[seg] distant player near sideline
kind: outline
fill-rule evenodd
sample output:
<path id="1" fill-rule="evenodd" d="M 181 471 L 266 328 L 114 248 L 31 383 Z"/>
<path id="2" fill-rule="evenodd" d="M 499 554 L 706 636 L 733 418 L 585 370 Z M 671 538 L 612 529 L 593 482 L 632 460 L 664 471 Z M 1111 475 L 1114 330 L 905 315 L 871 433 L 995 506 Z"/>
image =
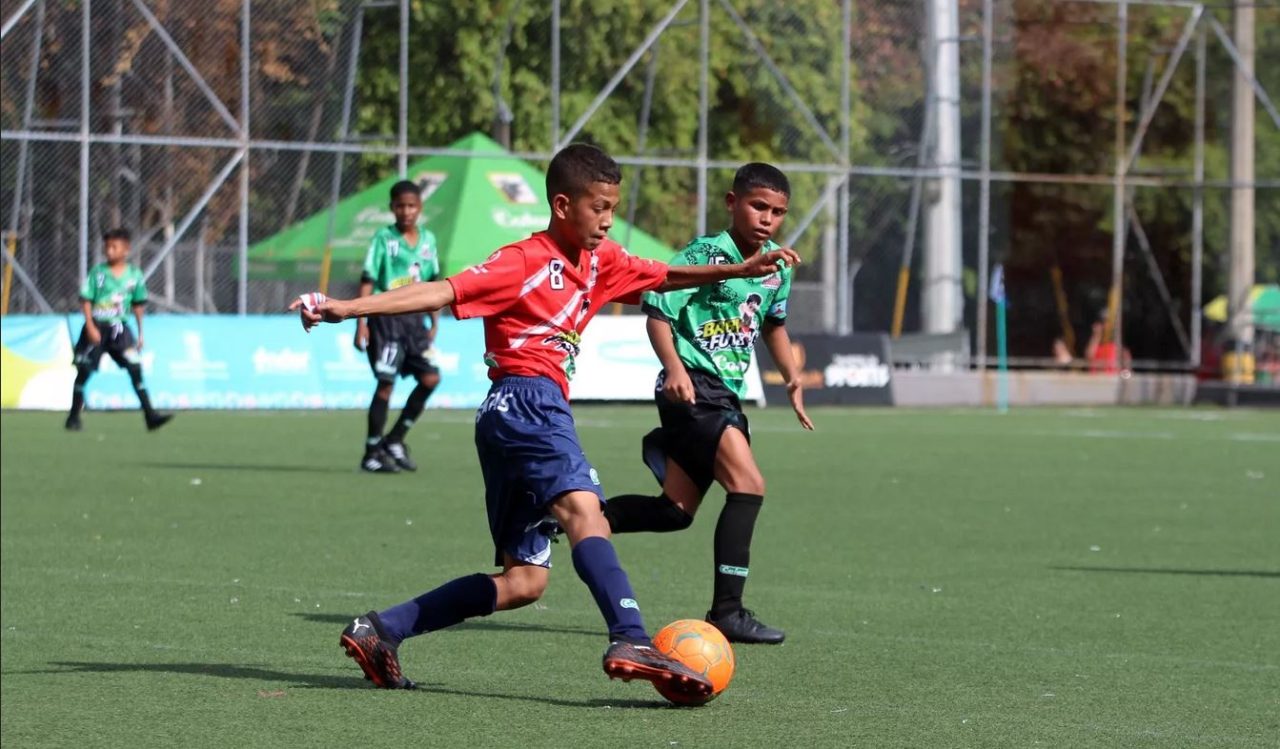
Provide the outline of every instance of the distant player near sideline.
<path id="1" fill-rule="evenodd" d="M 159 413 L 153 409 L 143 378 L 139 353 L 143 346 L 143 323 L 147 292 L 142 271 L 136 266 L 128 263 L 131 242 L 129 232 L 121 227 L 107 231 L 103 236 L 105 261 L 90 269 L 80 290 L 81 306 L 84 317 L 84 325 L 74 350 L 74 362 L 76 369 L 71 408 L 64 426 L 69 432 L 82 430 L 81 414 L 84 404 L 84 387 L 98 367 L 103 353 L 109 355 L 119 367 L 127 371 L 143 412 L 148 430 L 156 430 L 172 419 L 172 415 Z M 133 313 L 137 329 L 137 339 L 126 323 L 127 311 Z"/>
<path id="2" fill-rule="evenodd" d="M 429 328 L 420 312 L 358 320 L 354 343 L 357 349 L 367 352 L 377 384 L 368 412 L 367 433 L 361 470 L 374 473 L 392 473 L 418 469 L 403 441 L 408 431 L 420 416 L 430 395 L 440 383 L 440 373 L 430 358 L 439 323 L 439 311 L 431 311 Z M 382 293 L 413 283 L 438 280 L 440 276 L 437 241 L 433 233 L 417 225 L 422 208 L 421 189 L 413 181 L 399 181 L 390 188 L 390 208 L 395 218 L 395 225 L 381 229 L 374 235 L 363 267 L 359 297 Z M 391 397 L 397 377 L 413 377 L 416 383 L 391 431 L 383 435 Z"/>
<path id="3" fill-rule="evenodd" d="M 803 407 L 802 393 L 785 323 L 792 273 L 789 267 L 760 278 L 739 278 L 700 288 L 644 295 L 649 338 L 664 368 L 658 377 L 655 395 L 661 426 L 643 439 L 643 457 L 663 488 L 660 496 L 623 495 L 608 500 L 604 511 L 614 533 L 682 530 L 689 526 L 713 480 L 727 492 L 715 531 L 713 600 L 706 618 L 734 643 L 782 643 L 785 633 L 761 623 L 742 601 L 755 525 L 766 487 L 750 447 L 750 430 L 740 402 L 746 391 L 745 377 L 759 333 L 786 382 L 793 409 L 805 430 L 814 428 Z M 769 164 L 751 163 L 739 168 L 725 203 L 732 217 L 731 228 L 718 234 L 696 238 L 672 262 L 673 267 L 743 263 L 778 248 L 772 240 L 788 210 L 790 187 L 784 173 Z"/>
<path id="4" fill-rule="evenodd" d="M 464 620 L 530 604 L 540 598 L 549 582 L 550 544 L 557 524 L 569 538 L 574 569 L 590 590 L 606 622 L 610 644 L 603 658 L 603 669 L 612 678 L 649 680 L 703 698 L 712 690 L 710 680 L 653 649 L 631 587 L 609 537 L 599 479 L 580 446 L 567 397 L 582 332 L 595 314 L 613 300 L 637 302 L 642 291 L 676 289 L 728 279 L 773 274 L 780 264 L 799 261 L 790 249 L 757 254 L 747 262 L 705 267 L 674 267 L 634 257 L 606 237 L 619 200 L 620 168 L 605 152 L 591 146 L 576 144 L 562 150 L 552 159 L 546 178 L 551 217 L 548 229 L 495 251 L 486 262 L 440 282 L 417 284 L 370 297 L 340 302 L 309 294 L 294 302 L 306 327 L 361 316 L 437 310 L 449 304 L 457 318 L 483 317 L 491 388 L 477 414 L 475 440 L 485 484 L 488 517 L 499 573 L 463 576 L 402 604 L 354 618 L 339 640 L 377 687 L 412 688 L 399 666 L 397 648 L 405 638 L 450 627 Z"/>

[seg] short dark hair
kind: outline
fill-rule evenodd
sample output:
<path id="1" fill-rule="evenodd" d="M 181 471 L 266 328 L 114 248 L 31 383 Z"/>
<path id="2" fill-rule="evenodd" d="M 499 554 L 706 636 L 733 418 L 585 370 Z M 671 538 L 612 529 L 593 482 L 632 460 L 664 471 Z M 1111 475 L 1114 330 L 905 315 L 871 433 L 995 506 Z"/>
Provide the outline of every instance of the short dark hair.
<path id="1" fill-rule="evenodd" d="M 126 242 L 131 242 L 131 235 L 129 231 L 122 227 L 116 227 L 103 232 L 102 239 L 104 243 L 113 240 L 122 240 Z"/>
<path id="2" fill-rule="evenodd" d="M 546 189 L 548 202 L 557 194 L 564 194 L 574 198 L 584 193 L 592 183 L 620 184 L 622 180 L 621 170 L 616 162 L 602 149 L 584 143 L 576 143 L 565 147 L 554 156 L 548 168 L 546 178 Z"/>
<path id="3" fill-rule="evenodd" d="M 415 182 L 407 180 L 402 180 L 395 183 L 390 189 L 390 199 L 393 203 L 397 198 L 406 193 L 412 193 L 421 199 L 421 189 Z"/>
<path id="4" fill-rule="evenodd" d="M 732 190 L 735 194 L 741 195 L 757 188 L 766 188 L 790 197 L 790 187 L 789 180 L 781 170 L 769 164 L 758 162 L 753 162 L 744 165 L 737 170 L 733 181 Z"/>

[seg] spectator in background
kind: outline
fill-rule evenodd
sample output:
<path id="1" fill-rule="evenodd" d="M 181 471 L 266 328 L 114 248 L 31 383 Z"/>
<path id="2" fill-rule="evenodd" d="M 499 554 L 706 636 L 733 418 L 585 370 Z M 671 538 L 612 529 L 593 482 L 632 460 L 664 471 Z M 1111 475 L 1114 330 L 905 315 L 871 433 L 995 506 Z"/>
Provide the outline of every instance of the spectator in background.
<path id="1" fill-rule="evenodd" d="M 1114 328 L 1108 336 L 1107 314 L 1105 310 L 1092 327 L 1092 332 L 1085 349 L 1085 355 L 1089 362 L 1089 372 L 1113 374 L 1129 370 L 1132 359 L 1130 350 L 1126 347 L 1119 351 L 1116 345 Z"/>

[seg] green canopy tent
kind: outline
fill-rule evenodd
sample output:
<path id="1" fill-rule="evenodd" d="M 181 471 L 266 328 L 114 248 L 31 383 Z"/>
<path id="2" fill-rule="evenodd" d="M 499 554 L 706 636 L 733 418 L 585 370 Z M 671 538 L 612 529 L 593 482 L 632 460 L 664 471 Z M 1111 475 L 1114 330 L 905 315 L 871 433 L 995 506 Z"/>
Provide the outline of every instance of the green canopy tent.
<path id="1" fill-rule="evenodd" d="M 1280 331 L 1280 285 L 1271 284 L 1269 285 L 1255 285 L 1250 292 L 1248 304 L 1248 312 L 1255 326 L 1271 330 Z M 1206 318 L 1219 322 L 1226 322 L 1228 315 L 1228 301 L 1226 295 L 1221 295 L 1204 306 L 1203 310 Z"/>
<path id="2" fill-rule="evenodd" d="M 480 154 L 475 156 L 438 155 L 409 165 L 406 177 L 423 187 L 422 224 L 436 235 L 440 247 L 443 271 L 447 276 L 482 261 L 498 248 L 546 228 L 550 216 L 545 193 L 545 176 L 541 171 L 505 151 L 499 144 L 478 132 L 452 143 L 449 149 Z M 323 274 L 330 211 L 321 211 L 248 248 L 250 278 L 260 280 L 320 279 Z M 369 243 L 376 230 L 394 222 L 389 209 L 389 189 L 400 177 L 392 176 L 338 202 L 334 210 L 330 278 L 358 279 Z M 652 236 L 617 219 L 609 235 L 636 256 L 667 261 L 674 251 Z"/>

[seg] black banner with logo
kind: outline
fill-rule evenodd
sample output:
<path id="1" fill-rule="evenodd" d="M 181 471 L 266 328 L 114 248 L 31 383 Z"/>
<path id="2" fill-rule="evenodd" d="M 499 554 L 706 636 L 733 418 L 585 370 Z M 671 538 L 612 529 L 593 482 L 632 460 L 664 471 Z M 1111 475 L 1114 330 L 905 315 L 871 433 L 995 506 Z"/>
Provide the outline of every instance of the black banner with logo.
<path id="1" fill-rule="evenodd" d="M 856 334 L 845 336 L 807 334 L 792 336 L 793 355 L 800 368 L 806 404 L 871 405 L 893 405 L 892 384 L 892 367 L 889 357 L 887 334 Z M 784 382 L 765 346 L 761 342 L 756 349 L 767 401 L 771 405 L 787 405 L 788 399 Z"/>

